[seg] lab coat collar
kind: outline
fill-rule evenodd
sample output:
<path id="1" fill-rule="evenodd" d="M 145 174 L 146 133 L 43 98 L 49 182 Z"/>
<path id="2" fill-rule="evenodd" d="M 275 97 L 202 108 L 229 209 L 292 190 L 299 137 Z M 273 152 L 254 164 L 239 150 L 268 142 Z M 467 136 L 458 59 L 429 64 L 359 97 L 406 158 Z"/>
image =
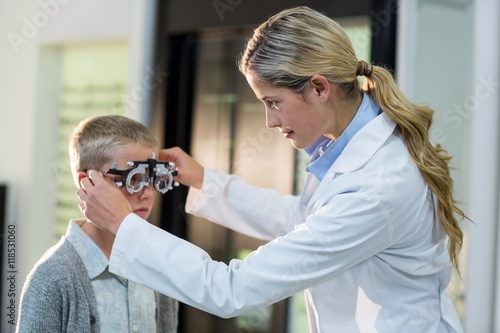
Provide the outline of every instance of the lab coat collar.
<path id="1" fill-rule="evenodd" d="M 386 114 L 383 111 L 381 114 L 362 128 L 358 132 L 349 142 L 342 153 L 333 164 L 331 170 L 335 173 L 343 173 L 355 171 L 367 162 L 377 151 L 390 136 L 396 127 L 396 123 Z"/>
<path id="2" fill-rule="evenodd" d="M 380 114 L 380 108 L 366 92 L 364 92 L 361 104 L 359 108 L 351 121 L 336 141 L 323 136 L 312 145 L 304 149 L 309 156 L 310 163 L 306 168 L 307 173 L 313 173 L 319 181 L 322 181 L 324 177 L 337 159 L 342 153 L 348 143 L 357 133 L 361 129 Z"/>

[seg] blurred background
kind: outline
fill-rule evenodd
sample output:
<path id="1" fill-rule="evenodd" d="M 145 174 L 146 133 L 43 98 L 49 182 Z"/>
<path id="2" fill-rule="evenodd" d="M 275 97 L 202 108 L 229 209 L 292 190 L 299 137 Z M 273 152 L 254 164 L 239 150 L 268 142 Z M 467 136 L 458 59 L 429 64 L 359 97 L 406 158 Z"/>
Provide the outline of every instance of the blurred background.
<path id="1" fill-rule="evenodd" d="M 306 5 L 321 11 L 338 21 L 347 30 L 359 58 L 391 68 L 401 88 L 412 101 L 428 104 L 436 110 L 431 139 L 443 146 L 453 157 L 451 162 L 457 200 L 475 223 L 463 222 L 465 241 L 461 257 L 462 277 L 454 277 L 450 292 L 467 332 L 500 332 L 500 285 L 499 170 L 500 3 L 496 0 L 333 0 L 328 1 L 198 0 L 106 0 L 22 0 L 12 1 L 0 0 L 0 169 L 1 293 L 0 332 L 14 332 L 21 287 L 28 273 L 40 256 L 64 234 L 69 218 L 80 217 L 67 155 L 68 135 L 79 121 L 91 115 L 123 114 L 149 125 L 165 147 L 181 146 L 205 166 L 240 175 L 250 183 L 277 189 L 283 194 L 300 191 L 306 159 L 275 132 L 266 128 L 264 109 L 236 68 L 236 60 L 253 28 L 279 10 L 296 5 Z M 180 187 L 159 198 L 151 222 L 204 248 L 215 259 L 228 262 L 229 258 L 242 257 L 263 243 L 185 214 L 183 210 L 187 189 Z M 221 319 L 182 304 L 179 332 L 250 332 L 297 333 L 308 332 L 302 295 L 297 295 L 276 304 L 233 319 Z"/>

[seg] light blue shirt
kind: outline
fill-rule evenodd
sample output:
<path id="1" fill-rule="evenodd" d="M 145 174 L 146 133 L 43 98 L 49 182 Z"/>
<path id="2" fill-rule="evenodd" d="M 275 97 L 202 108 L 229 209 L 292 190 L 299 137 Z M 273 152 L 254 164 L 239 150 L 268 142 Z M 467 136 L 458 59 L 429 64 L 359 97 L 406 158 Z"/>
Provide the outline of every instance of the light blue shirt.
<path id="1" fill-rule="evenodd" d="M 304 149 L 309 156 L 310 164 L 305 170 L 309 173 L 313 173 L 319 181 L 322 181 L 331 166 L 342 152 L 348 143 L 357 132 L 368 123 L 380 114 L 380 109 L 368 94 L 365 92 L 361 104 L 353 119 L 342 133 L 337 140 L 333 140 L 326 137 L 322 136 L 312 145 Z"/>
<path id="2" fill-rule="evenodd" d="M 79 226 L 78 222 L 74 221 L 70 221 L 68 229 L 66 233 L 66 237 L 75 248 L 84 263 L 92 283 L 97 302 L 100 325 L 102 333 L 108 332 L 112 333 L 119 332 L 139 332 L 156 333 L 156 303 L 154 291 L 109 272 L 108 267 L 110 262 L 99 248 L 83 230 Z"/>

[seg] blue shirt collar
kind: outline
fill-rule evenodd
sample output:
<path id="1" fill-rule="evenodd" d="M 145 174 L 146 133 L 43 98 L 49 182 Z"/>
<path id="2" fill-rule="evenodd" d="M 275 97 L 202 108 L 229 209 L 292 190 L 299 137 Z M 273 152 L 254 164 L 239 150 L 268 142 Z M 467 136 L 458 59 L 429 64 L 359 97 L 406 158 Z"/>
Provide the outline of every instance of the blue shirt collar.
<path id="1" fill-rule="evenodd" d="M 350 123 L 336 141 L 323 136 L 322 136 L 312 145 L 304 149 L 309 156 L 310 164 L 306 168 L 306 172 L 314 174 L 319 181 L 323 181 L 322 180 L 332 165 L 355 134 L 363 127 L 372 120 L 376 118 L 381 112 L 379 108 L 368 94 L 364 93 L 361 105 Z"/>
<path id="2" fill-rule="evenodd" d="M 81 258 L 89 274 L 90 279 L 92 280 L 108 269 L 109 262 L 105 255 L 86 233 L 81 229 L 79 221 L 71 220 L 70 222 L 65 236 L 75 249 Z"/>

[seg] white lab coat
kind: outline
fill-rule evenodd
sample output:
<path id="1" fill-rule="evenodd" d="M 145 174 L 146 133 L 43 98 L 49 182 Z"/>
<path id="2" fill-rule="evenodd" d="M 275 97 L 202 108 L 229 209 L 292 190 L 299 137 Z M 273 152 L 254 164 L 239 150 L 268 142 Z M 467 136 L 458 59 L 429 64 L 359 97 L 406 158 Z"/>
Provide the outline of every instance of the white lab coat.
<path id="1" fill-rule="evenodd" d="M 304 290 L 311 332 L 367 332 L 400 333 L 462 332 L 460 321 L 446 291 L 452 271 L 447 250 L 447 238 L 437 219 L 435 199 L 409 155 L 394 122 L 383 113 L 354 135 L 320 184 L 311 174 L 306 181 L 302 197 L 280 197 L 276 191 L 254 187 L 244 183 L 238 178 L 206 169 L 202 190 L 191 189 L 186 207 L 188 212 L 199 215 L 243 233 L 270 241 L 242 260 L 232 260 L 229 264 L 213 261 L 205 251 L 165 232 L 131 214 L 123 222 L 117 234 L 110 261 L 110 271 L 203 310 L 222 317 L 236 316 L 249 310 L 276 302 Z"/>

